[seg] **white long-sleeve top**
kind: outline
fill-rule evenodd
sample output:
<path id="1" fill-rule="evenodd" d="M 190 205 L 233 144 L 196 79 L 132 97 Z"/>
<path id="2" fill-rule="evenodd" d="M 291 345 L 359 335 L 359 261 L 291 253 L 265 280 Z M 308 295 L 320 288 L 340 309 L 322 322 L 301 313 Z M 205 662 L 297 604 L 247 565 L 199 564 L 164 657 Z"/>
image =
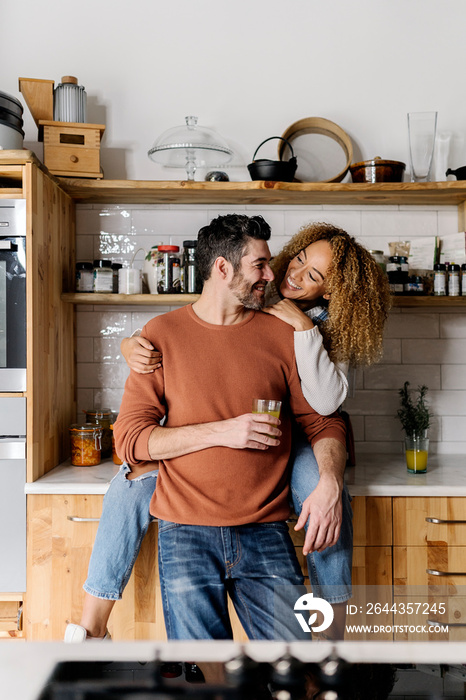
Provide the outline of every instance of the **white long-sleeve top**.
<path id="1" fill-rule="evenodd" d="M 313 409 L 322 415 L 328 415 L 337 410 L 346 398 L 348 389 L 348 382 L 347 378 L 348 368 L 348 362 L 333 362 L 329 357 L 328 353 L 323 344 L 323 338 L 316 324 L 312 329 L 294 332 L 294 344 L 297 367 L 303 393 L 307 401 Z M 312 320 L 323 312 L 323 307 L 316 307 L 305 312 Z"/>

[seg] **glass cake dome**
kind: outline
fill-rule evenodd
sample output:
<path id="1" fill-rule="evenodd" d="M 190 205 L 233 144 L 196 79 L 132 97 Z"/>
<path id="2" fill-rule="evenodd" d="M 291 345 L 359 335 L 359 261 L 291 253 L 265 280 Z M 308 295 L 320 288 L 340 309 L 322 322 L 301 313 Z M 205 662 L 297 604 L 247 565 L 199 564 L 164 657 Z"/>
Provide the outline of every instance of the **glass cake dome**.
<path id="1" fill-rule="evenodd" d="M 186 168 L 187 180 L 193 180 L 197 167 L 207 167 L 224 165 L 231 160 L 233 153 L 226 141 L 213 130 L 197 124 L 198 118 L 193 116 L 187 116 L 185 125 L 172 128 L 164 132 L 156 141 L 148 153 L 150 159 L 171 168 Z"/>

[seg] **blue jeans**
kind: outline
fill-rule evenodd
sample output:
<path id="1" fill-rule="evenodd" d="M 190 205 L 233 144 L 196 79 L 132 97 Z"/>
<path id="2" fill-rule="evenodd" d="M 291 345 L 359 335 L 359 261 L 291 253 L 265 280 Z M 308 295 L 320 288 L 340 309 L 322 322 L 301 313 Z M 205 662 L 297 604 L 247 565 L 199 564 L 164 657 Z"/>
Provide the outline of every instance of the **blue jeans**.
<path id="1" fill-rule="evenodd" d="M 307 565 L 311 587 L 314 594 L 325 599 L 331 603 L 343 602 L 351 598 L 351 581 L 353 538 L 351 498 L 344 484 L 342 498 L 343 511 L 341 531 L 339 539 L 335 545 L 326 549 L 322 552 L 312 552 L 307 557 Z M 315 488 L 319 480 L 319 472 L 317 463 L 311 446 L 303 437 L 297 435 L 293 441 L 293 447 L 290 459 L 292 464 L 291 483 L 291 492 L 293 505 L 296 515 L 300 513 L 305 499 Z"/>
<path id="2" fill-rule="evenodd" d="M 225 527 L 185 525 L 159 520 L 159 570 L 166 631 L 169 640 L 233 639 L 227 604 L 229 595 L 246 633 L 251 640 L 281 639 L 285 640 L 308 639 L 302 631 L 293 612 L 294 603 L 302 593 L 303 578 L 286 522 L 274 522 Z M 277 601 L 277 591 L 285 591 L 285 597 Z"/>
<path id="3" fill-rule="evenodd" d="M 149 525 L 154 520 L 149 511 L 150 501 L 155 488 L 158 470 L 148 472 L 133 480 L 129 480 L 125 477 L 131 470 L 128 465 L 124 464 L 112 480 L 104 498 L 102 513 L 89 565 L 88 577 L 83 587 L 86 592 L 96 597 L 111 600 L 119 600 L 127 583 Z"/>

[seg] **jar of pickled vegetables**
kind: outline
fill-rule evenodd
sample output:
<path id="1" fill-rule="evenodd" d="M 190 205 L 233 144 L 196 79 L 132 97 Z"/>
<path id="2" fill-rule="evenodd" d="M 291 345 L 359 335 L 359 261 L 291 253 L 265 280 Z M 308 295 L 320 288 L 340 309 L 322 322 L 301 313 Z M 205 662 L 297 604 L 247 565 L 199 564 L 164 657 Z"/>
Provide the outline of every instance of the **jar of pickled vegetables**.
<path id="1" fill-rule="evenodd" d="M 100 464 L 101 460 L 101 443 L 102 429 L 95 424 L 89 423 L 83 424 L 72 424 L 69 429 L 70 430 L 71 450 L 71 464 L 75 466 L 94 466 Z"/>
<path id="2" fill-rule="evenodd" d="M 102 428 L 101 451 L 101 455 L 102 459 L 108 458 L 112 456 L 112 433 L 110 426 L 113 422 L 113 412 L 107 408 L 103 408 L 101 409 L 92 409 L 84 411 L 87 423 L 92 423 L 98 425 Z"/>
<path id="3" fill-rule="evenodd" d="M 124 463 L 123 462 L 119 457 L 116 452 L 115 445 L 115 441 L 113 433 L 113 424 L 111 424 L 110 427 L 112 431 L 112 459 L 114 464 L 118 465 L 122 465 Z"/>

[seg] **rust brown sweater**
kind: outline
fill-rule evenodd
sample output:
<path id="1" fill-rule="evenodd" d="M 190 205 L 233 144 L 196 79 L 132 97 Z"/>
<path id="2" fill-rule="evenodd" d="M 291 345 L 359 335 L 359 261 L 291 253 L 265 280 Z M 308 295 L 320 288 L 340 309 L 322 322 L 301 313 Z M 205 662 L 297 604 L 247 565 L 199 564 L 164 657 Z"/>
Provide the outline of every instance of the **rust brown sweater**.
<path id="1" fill-rule="evenodd" d="M 148 439 L 153 428 L 166 415 L 166 426 L 173 427 L 223 420 L 251 412 L 252 398 L 282 399 L 281 428 L 283 433 L 280 445 L 265 451 L 214 447 L 161 462 L 156 488 L 151 504 L 151 513 L 161 519 L 187 524 L 226 526 L 282 520 L 289 516 L 287 467 L 291 442 L 291 412 L 302 427 L 312 444 L 322 438 L 331 437 L 345 443 L 344 422 L 336 415 L 323 417 L 313 411 L 303 397 L 294 356 L 293 328 L 274 317 L 253 311 L 243 322 L 228 326 L 208 324 L 197 317 L 190 305 L 150 320 L 141 333 L 163 354 L 163 368 L 147 376 L 131 372 L 127 380 L 119 415 L 114 431 L 118 454 L 127 462 L 134 465 L 150 462 Z"/>

